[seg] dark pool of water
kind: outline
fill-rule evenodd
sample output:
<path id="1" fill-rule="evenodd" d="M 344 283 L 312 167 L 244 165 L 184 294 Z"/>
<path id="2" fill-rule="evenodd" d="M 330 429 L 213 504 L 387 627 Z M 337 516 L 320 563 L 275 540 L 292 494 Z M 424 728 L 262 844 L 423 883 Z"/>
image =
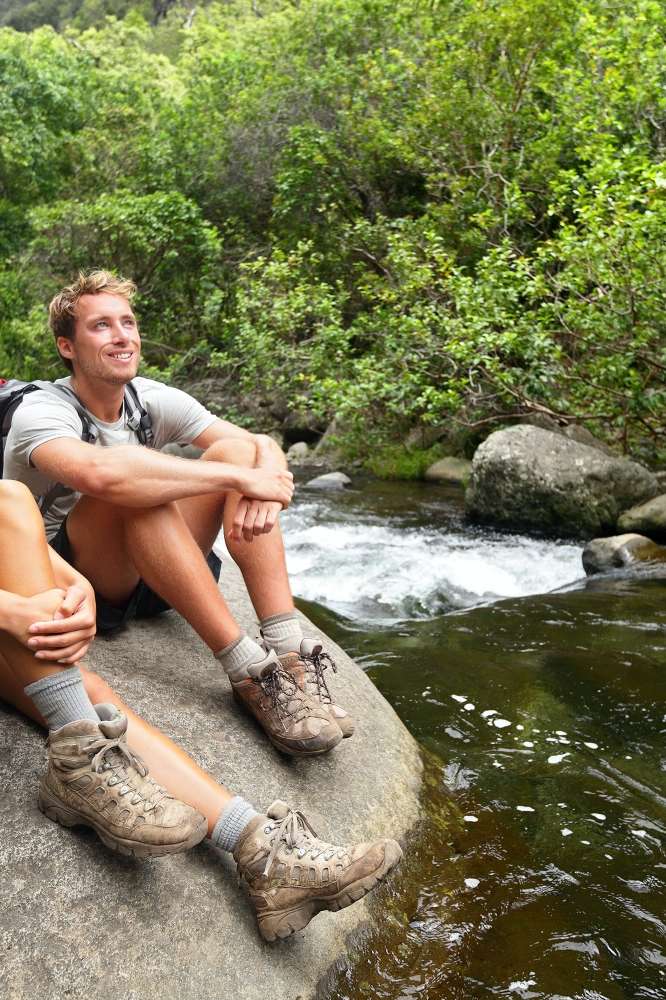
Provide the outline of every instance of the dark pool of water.
<path id="1" fill-rule="evenodd" d="M 429 998 L 580 998 L 584 1000 L 663 1000 L 666 996 L 666 860 L 662 852 L 666 827 L 666 580 L 611 577 L 565 592 L 508 599 L 478 607 L 383 626 L 308 603 L 305 610 L 362 664 L 424 749 L 427 767 L 424 800 L 427 816 L 384 903 L 386 917 L 333 987 L 334 1000 Z M 382 488 L 372 487 L 344 501 L 348 517 L 378 517 L 382 502 Z M 437 493 L 420 493 L 405 503 L 413 520 L 425 495 L 427 528 L 437 524 Z M 340 506 L 333 498 L 322 503 L 321 517 L 325 522 L 327 506 L 339 518 Z M 449 530 L 450 497 L 441 530 Z"/>

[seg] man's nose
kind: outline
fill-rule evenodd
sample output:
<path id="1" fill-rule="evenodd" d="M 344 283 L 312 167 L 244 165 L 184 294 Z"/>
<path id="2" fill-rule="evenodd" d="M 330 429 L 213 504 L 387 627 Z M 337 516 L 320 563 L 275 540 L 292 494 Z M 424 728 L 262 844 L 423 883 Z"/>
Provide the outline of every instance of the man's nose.
<path id="1" fill-rule="evenodd" d="M 114 342 L 127 343 L 130 339 L 130 333 L 120 321 L 113 324 L 112 329 L 113 338 Z"/>

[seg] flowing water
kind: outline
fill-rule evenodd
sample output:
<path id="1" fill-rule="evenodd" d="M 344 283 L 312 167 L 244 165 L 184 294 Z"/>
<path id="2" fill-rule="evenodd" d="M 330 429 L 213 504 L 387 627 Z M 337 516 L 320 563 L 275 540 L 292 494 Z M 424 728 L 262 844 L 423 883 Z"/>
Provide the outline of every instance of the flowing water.
<path id="1" fill-rule="evenodd" d="M 424 798 L 427 816 L 383 902 L 385 917 L 332 987 L 333 1000 L 436 998 L 580 998 L 584 1000 L 666 999 L 666 790 L 665 785 L 666 581 L 645 575 L 581 579 L 581 546 L 472 529 L 463 523 L 460 492 L 435 486 L 367 483 L 345 494 L 325 495 L 304 491 L 284 520 L 290 571 L 302 608 L 361 663 L 422 746 L 426 764 Z"/>

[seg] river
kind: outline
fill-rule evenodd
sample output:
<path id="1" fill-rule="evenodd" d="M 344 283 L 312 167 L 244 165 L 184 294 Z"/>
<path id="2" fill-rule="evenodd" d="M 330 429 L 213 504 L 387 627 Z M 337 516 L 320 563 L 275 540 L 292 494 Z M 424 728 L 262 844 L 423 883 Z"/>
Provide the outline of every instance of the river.
<path id="1" fill-rule="evenodd" d="M 426 764 L 425 819 L 383 901 L 385 918 L 333 984 L 332 999 L 444 1000 L 510 997 L 519 1000 L 664 1000 L 666 994 L 665 732 L 666 580 L 618 573 L 585 581 L 579 545 L 490 532 L 465 525 L 460 490 L 427 485 L 359 481 L 352 490 L 332 495 L 303 490 L 283 520 L 290 573 L 300 606 L 362 665 L 420 743 Z"/>

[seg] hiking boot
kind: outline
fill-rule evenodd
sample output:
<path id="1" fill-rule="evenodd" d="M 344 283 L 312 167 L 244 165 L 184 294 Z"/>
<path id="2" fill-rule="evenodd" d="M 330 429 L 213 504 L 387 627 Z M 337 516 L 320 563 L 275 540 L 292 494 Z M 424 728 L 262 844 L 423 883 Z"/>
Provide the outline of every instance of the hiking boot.
<path id="1" fill-rule="evenodd" d="M 306 695 L 292 676 L 284 670 L 276 655 L 270 651 L 265 659 L 249 667 L 250 677 L 231 682 L 234 696 L 258 721 L 275 747 L 284 753 L 297 756 L 309 756 L 328 752 L 343 738 L 340 729 L 332 720 L 327 710 Z"/>
<path id="2" fill-rule="evenodd" d="M 295 678 L 302 690 L 313 700 L 317 702 L 328 711 L 330 717 L 339 727 L 344 738 L 352 737 L 354 731 L 354 723 L 352 717 L 340 706 L 334 703 L 323 672 L 330 666 L 333 672 L 337 674 L 337 668 L 331 656 L 323 651 L 322 643 L 306 638 L 301 640 L 299 651 L 280 655 L 279 658 L 284 670 Z"/>
<path id="3" fill-rule="evenodd" d="M 38 803 L 47 817 L 68 827 L 83 825 L 92 827 L 106 846 L 127 855 L 143 858 L 185 851 L 200 842 L 207 833 L 207 821 L 196 810 L 172 797 L 150 777 L 144 764 L 129 748 L 126 741 L 127 718 L 111 705 L 99 705 L 94 707 L 100 718 L 99 723 L 83 720 L 71 723 L 51 733 L 48 738 L 49 758 L 47 771 L 40 783 Z"/>
<path id="4" fill-rule="evenodd" d="M 241 876 L 248 886 L 251 900 L 256 912 L 260 933 L 266 941 L 284 938 L 306 926 L 313 917 L 322 910 L 337 911 L 359 900 L 376 886 L 398 863 L 403 853 L 394 840 L 383 840 L 344 847 L 335 846 L 318 839 L 305 817 L 299 812 L 291 810 L 284 802 L 276 801 L 269 807 L 267 815 L 257 817 L 248 824 L 233 853 Z"/>

